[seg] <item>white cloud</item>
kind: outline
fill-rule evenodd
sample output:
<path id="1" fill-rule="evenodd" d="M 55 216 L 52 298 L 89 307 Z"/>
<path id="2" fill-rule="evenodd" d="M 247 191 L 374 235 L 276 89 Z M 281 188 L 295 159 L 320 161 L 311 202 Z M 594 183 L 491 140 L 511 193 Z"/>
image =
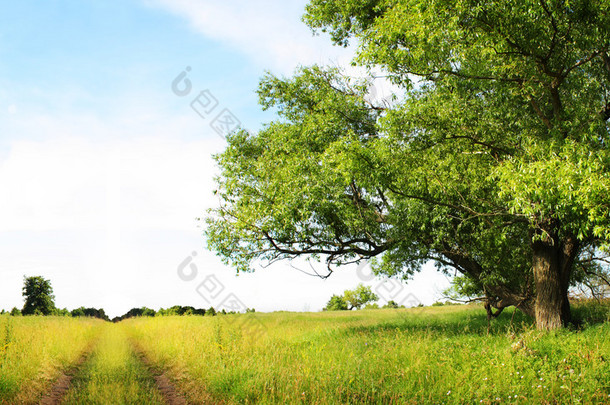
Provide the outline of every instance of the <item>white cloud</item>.
<path id="1" fill-rule="evenodd" d="M 333 46 L 328 38 L 324 36 L 314 37 L 311 31 L 301 20 L 304 9 L 305 2 L 267 0 L 247 1 L 227 0 L 223 1 L 207 0 L 145 0 L 146 4 L 164 9 L 186 20 L 193 29 L 209 38 L 221 41 L 249 56 L 261 66 L 286 74 L 290 73 L 299 65 L 336 63 L 345 66 L 351 58 L 351 50 Z"/>

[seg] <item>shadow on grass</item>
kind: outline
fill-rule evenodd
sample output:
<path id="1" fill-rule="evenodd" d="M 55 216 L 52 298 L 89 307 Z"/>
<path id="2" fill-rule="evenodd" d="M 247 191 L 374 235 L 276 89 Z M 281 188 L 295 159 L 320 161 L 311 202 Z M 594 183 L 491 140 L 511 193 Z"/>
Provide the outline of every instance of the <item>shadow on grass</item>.
<path id="1" fill-rule="evenodd" d="M 575 300 L 571 302 L 571 307 L 572 317 L 580 328 L 586 328 L 587 326 L 599 324 L 610 321 L 610 299 L 599 300 L 593 299 L 581 299 L 579 300 Z"/>
<path id="2" fill-rule="evenodd" d="M 437 334 L 447 337 L 474 335 L 474 336 L 489 335 L 502 335 L 510 332 L 518 334 L 534 327 L 535 323 L 533 318 L 514 308 L 508 308 L 497 318 L 488 322 L 486 312 L 482 307 L 474 306 L 465 310 L 446 313 L 428 311 L 423 307 L 421 311 L 413 310 L 407 312 L 399 319 L 374 325 L 356 326 L 346 329 L 344 333 L 372 333 L 390 330 L 397 330 L 407 332 L 424 332 Z M 576 330 L 582 330 L 590 326 L 610 321 L 610 300 L 602 301 L 588 300 L 573 302 L 572 307 L 572 316 L 575 323 L 567 329 Z"/>
<path id="3" fill-rule="evenodd" d="M 488 322 L 486 312 L 481 306 L 467 310 L 447 313 L 426 311 L 425 309 L 406 312 L 398 319 L 374 325 L 365 325 L 353 326 L 343 331 L 347 333 L 373 333 L 391 330 L 419 333 L 423 332 L 437 334 L 445 336 L 484 335 L 500 335 L 509 332 L 518 333 L 533 326 L 534 322 L 532 318 L 513 308 L 506 309 L 499 317 Z"/>

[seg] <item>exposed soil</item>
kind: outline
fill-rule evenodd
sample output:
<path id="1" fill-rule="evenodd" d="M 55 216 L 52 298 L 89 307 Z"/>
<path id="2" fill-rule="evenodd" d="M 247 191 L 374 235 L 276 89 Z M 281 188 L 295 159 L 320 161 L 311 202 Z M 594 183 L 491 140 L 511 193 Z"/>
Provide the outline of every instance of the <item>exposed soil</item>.
<path id="1" fill-rule="evenodd" d="M 60 405 L 64 397 L 70 388 L 73 379 L 78 373 L 90 356 L 92 351 L 92 347 L 84 352 L 79 359 L 66 370 L 62 372 L 48 392 L 42 398 L 39 403 L 41 405 Z M 141 350 L 134 348 L 135 352 L 144 365 L 148 368 L 154 379 L 157 387 L 168 405 L 190 405 L 183 395 L 178 392 L 167 376 L 165 372 L 154 366 L 147 358 Z"/>
<path id="2" fill-rule="evenodd" d="M 155 380 L 158 389 L 168 405 L 188 405 L 188 403 L 182 394 L 180 394 L 167 376 L 166 373 L 156 367 L 152 364 L 141 350 L 134 348 L 135 351 L 143 363 L 149 370 Z"/>
<path id="3" fill-rule="evenodd" d="M 80 358 L 59 376 L 51 388 L 42 398 L 39 403 L 41 405 L 59 405 L 70 388 L 72 380 L 89 357 L 92 351 L 92 347 L 90 347 L 82 354 Z"/>

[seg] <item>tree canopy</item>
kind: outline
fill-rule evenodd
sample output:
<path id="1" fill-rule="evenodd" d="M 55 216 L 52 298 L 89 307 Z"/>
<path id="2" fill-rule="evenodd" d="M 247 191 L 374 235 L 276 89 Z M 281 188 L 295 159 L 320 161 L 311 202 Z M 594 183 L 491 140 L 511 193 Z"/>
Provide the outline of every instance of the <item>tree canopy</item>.
<path id="1" fill-rule="evenodd" d="M 25 303 L 21 312 L 24 315 L 51 315 L 55 309 L 53 290 L 50 281 L 40 276 L 36 276 L 32 277 L 24 277 L 24 285 L 22 291 L 22 293 L 25 298 Z"/>
<path id="2" fill-rule="evenodd" d="M 333 295 L 323 310 L 345 310 L 360 309 L 370 303 L 377 301 L 379 298 L 372 290 L 370 286 L 366 286 L 362 283 L 352 290 L 345 290 L 342 296 Z"/>
<path id="3" fill-rule="evenodd" d="M 475 0 L 311 0 L 303 19 L 312 29 L 327 32 L 338 46 L 352 41 L 358 46 L 354 63 L 370 69 L 381 69 L 397 89 L 393 102 L 380 103 L 367 97 L 371 78 L 351 78 L 338 68 L 303 67 L 289 79 L 267 74 L 258 88 L 262 107 L 276 111 L 279 117 L 254 135 L 243 131 L 229 135 L 227 150 L 216 157 L 222 172 L 217 181 L 221 205 L 208 218 L 207 234 L 209 246 L 240 271 L 249 271 L 256 260 L 271 261 L 305 255 L 326 261 L 329 270 L 346 263 L 374 257 L 375 272 L 407 278 L 425 262 L 433 259 L 442 270 L 455 269 L 485 295 L 488 304 L 500 310 L 512 305 L 535 317 L 539 329 L 556 329 L 570 320 L 568 289 L 583 258 L 593 263 L 610 239 L 608 120 L 610 116 L 610 3 L 599 0 L 499 0 L 482 2 Z"/>

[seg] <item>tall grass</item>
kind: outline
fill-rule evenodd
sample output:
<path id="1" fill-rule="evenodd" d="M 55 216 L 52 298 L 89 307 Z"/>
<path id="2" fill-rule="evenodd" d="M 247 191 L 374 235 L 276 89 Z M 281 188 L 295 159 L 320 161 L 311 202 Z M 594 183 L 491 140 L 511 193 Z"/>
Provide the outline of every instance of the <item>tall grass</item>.
<path id="1" fill-rule="evenodd" d="M 92 344 L 99 329 L 103 322 L 98 320 L 82 318 L 76 319 L 61 317 L 40 317 L 36 316 L 20 317 L 13 317 L 3 314 L 0 318 L 0 404 L 29 403 L 36 403 L 44 391 L 46 391 L 62 370 L 78 360 L 82 353 Z"/>
<path id="2" fill-rule="evenodd" d="M 163 317 L 130 319 L 122 323 L 155 364 L 167 369 L 180 388 L 195 402 L 206 396 L 228 403 L 377 404 L 443 403 L 448 404 L 479 403 L 610 403 L 610 324 L 591 325 L 582 331 L 563 330 L 555 333 L 541 333 L 533 329 L 530 320 L 509 311 L 488 329 L 484 310 L 476 305 L 447 307 L 304 314 L 294 313 L 253 314 L 210 317 Z M 248 325 L 262 323 L 265 333 L 254 337 Z"/>
<path id="3" fill-rule="evenodd" d="M 125 404 L 163 404 L 164 400 L 156 387 L 153 377 L 134 352 L 122 327 L 118 325 L 108 323 L 104 325 L 99 341 L 94 350 L 91 357 L 84 365 L 81 371 L 72 382 L 72 386 L 62 404 L 112 404 L 116 405 Z"/>

